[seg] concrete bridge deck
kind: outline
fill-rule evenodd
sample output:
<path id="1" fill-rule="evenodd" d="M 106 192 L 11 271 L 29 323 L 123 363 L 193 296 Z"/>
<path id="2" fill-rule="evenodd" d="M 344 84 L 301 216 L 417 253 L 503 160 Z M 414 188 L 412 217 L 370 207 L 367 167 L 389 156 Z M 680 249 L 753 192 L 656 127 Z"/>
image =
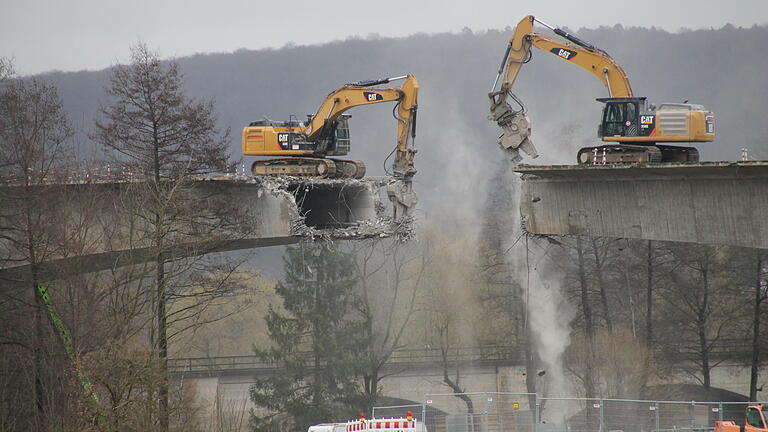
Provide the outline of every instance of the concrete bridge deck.
<path id="1" fill-rule="evenodd" d="M 397 221 L 392 220 L 390 202 L 383 198 L 385 188 L 398 181 L 390 177 L 372 177 L 361 179 L 254 178 L 248 175 L 196 179 L 190 186 L 192 192 L 203 199 L 214 198 L 232 205 L 232 211 L 238 215 L 241 228 L 229 228 L 225 231 L 208 233 L 206 237 L 190 238 L 164 253 L 167 257 L 175 258 L 236 250 L 295 243 L 303 239 L 326 239 L 337 240 L 410 235 L 411 224 L 409 219 Z M 135 239 L 129 234 L 137 228 L 121 206 L 121 200 L 138 181 L 122 178 L 98 178 L 56 185 L 61 195 L 62 207 L 57 215 L 62 225 L 89 220 L 90 239 L 88 249 L 51 257 L 37 267 L 39 281 L 60 279 L 65 275 L 102 271 L 151 260 L 152 250 L 144 239 Z M 22 263 L 0 269 L 0 280 L 4 283 L 20 283 L 29 278 L 30 266 Z M 7 184 L 0 189 L 0 206 L 8 207 L 20 204 L 24 200 L 14 196 L 15 186 Z M 0 249 L 5 245 L 0 240 Z"/>
<path id="2" fill-rule="evenodd" d="M 525 230 L 531 234 L 554 235 L 575 235 L 716 244 L 760 248 L 768 248 L 768 168 L 766 161 L 744 162 L 705 162 L 693 164 L 666 163 L 656 164 L 573 166 L 518 166 L 513 171 L 522 174 L 520 210 Z"/>

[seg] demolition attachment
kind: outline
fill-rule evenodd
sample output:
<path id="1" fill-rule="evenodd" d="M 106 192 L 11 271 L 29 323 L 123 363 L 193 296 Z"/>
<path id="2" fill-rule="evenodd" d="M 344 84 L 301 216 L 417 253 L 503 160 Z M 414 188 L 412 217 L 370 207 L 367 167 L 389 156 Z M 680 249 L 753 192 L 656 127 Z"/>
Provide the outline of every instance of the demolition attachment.
<path id="1" fill-rule="evenodd" d="M 501 98 L 500 92 L 492 93 L 490 98 L 491 106 L 491 114 L 488 119 L 495 121 L 502 129 L 502 133 L 498 139 L 498 143 L 502 148 L 510 153 L 513 162 L 517 163 L 521 161 L 520 150 L 532 158 L 539 157 L 535 147 L 530 139 L 531 129 L 531 124 L 529 119 L 523 110 L 515 111 L 506 100 L 506 90 L 504 96 L 505 97 Z"/>

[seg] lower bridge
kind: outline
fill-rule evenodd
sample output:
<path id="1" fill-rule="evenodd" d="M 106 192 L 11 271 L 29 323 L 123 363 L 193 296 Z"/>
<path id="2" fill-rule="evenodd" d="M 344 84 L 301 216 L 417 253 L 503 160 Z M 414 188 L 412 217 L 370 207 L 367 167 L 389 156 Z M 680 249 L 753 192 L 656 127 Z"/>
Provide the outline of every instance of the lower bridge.
<path id="1" fill-rule="evenodd" d="M 506 348 L 483 351 L 472 348 L 451 349 L 444 362 L 440 349 L 412 349 L 395 351 L 383 368 L 381 375 L 386 376 L 381 383 L 381 394 L 386 397 L 412 403 L 421 403 L 425 394 L 444 393 L 450 389 L 443 382 L 444 364 L 448 364 L 448 373 L 454 380 L 458 371 L 460 378 L 460 383 L 466 391 L 508 391 L 525 392 L 525 373 L 524 360 L 521 352 Z M 230 356 L 226 357 L 169 359 L 168 367 L 173 381 L 180 385 L 193 386 L 198 399 L 210 403 L 221 399 L 247 401 L 249 407 L 248 390 L 257 377 L 282 373 L 281 364 L 263 361 L 257 356 Z"/>
<path id="2" fill-rule="evenodd" d="M 458 379 L 464 392 L 482 394 L 487 392 L 523 395 L 512 401 L 527 406 L 524 358 L 522 352 L 515 347 L 494 347 L 493 349 L 463 348 L 452 349 L 444 360 L 440 349 L 407 349 L 395 351 L 382 370 L 381 394 L 386 400 L 405 405 L 418 405 L 427 402 L 429 409 L 450 412 L 465 403 L 455 397 L 445 395 L 452 391 L 444 382 L 445 371 L 454 380 Z M 202 407 L 212 408 L 224 404 L 231 406 L 240 406 L 249 411 L 253 406 L 249 398 L 249 389 L 254 383 L 256 378 L 284 372 L 279 363 L 262 361 L 258 356 L 229 356 L 223 357 L 169 359 L 168 365 L 172 380 L 178 386 L 192 390 Z M 743 358 L 747 353 L 747 343 L 742 340 L 722 351 L 709 353 L 712 359 L 722 360 L 719 366 L 711 370 L 712 386 L 742 394 L 749 393 L 750 371 L 748 365 L 732 358 Z M 671 377 L 674 382 L 698 383 L 685 375 Z M 691 353 L 680 353 L 675 361 L 691 363 Z M 387 410 L 379 410 L 379 414 L 386 415 Z M 401 415 L 403 410 L 395 410 L 396 415 Z M 421 408 L 412 406 L 413 411 Z"/>

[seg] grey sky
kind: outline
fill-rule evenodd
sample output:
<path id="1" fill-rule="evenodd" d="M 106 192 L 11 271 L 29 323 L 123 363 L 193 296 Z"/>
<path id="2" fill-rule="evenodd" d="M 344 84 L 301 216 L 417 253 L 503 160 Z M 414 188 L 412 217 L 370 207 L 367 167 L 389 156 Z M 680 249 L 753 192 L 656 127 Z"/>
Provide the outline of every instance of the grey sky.
<path id="1" fill-rule="evenodd" d="M 301 45 L 321 43 L 356 35 L 402 36 L 420 32 L 460 31 L 465 26 L 475 30 L 512 26 L 525 15 L 531 13 L 551 24 L 573 28 L 620 24 L 627 26 L 657 26 L 673 32 L 683 27 L 694 29 L 716 27 L 729 23 L 739 26 L 768 23 L 768 0 L 641 0 L 601 1 L 593 0 L 545 1 L 485 0 L 463 1 L 416 0 L 358 1 L 346 0 L 312 1 L 303 0 L 275 1 L 220 0 L 216 1 L 148 0 L 0 0 L 0 56 L 13 57 L 18 73 L 29 74 L 52 70 L 100 69 L 127 59 L 129 44 L 140 40 L 159 50 L 163 57 L 176 57 L 205 52 L 229 52 L 242 48 L 253 49 L 282 46 L 289 42 Z"/>

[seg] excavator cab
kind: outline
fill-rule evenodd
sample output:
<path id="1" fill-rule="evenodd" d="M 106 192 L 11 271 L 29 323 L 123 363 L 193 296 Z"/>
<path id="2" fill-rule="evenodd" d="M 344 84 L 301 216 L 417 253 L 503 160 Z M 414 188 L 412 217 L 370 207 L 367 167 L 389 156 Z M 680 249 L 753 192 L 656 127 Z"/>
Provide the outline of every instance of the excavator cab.
<path id="1" fill-rule="evenodd" d="M 350 148 L 350 137 L 348 120 L 352 116 L 348 114 L 343 114 L 331 123 L 326 132 L 324 132 L 314 145 L 314 151 L 318 154 L 323 154 L 329 156 L 339 156 L 348 155 Z"/>
<path id="2" fill-rule="evenodd" d="M 334 120 L 328 127 L 327 131 L 315 142 L 307 142 L 306 137 L 302 132 L 293 132 L 292 129 L 288 129 L 289 133 L 278 134 L 278 140 L 283 150 L 294 149 L 306 150 L 311 151 L 315 154 L 320 154 L 328 156 L 343 156 L 349 153 L 350 146 L 349 137 L 349 118 L 353 116 L 347 114 L 342 114 L 338 119 Z"/>
<path id="3" fill-rule="evenodd" d="M 647 102 L 645 97 L 623 97 L 621 98 L 598 98 L 597 100 L 605 104 L 602 116 L 602 121 L 598 128 L 598 137 L 629 137 L 646 136 L 651 132 L 641 120 L 641 113 L 646 114 L 647 108 Z"/>

